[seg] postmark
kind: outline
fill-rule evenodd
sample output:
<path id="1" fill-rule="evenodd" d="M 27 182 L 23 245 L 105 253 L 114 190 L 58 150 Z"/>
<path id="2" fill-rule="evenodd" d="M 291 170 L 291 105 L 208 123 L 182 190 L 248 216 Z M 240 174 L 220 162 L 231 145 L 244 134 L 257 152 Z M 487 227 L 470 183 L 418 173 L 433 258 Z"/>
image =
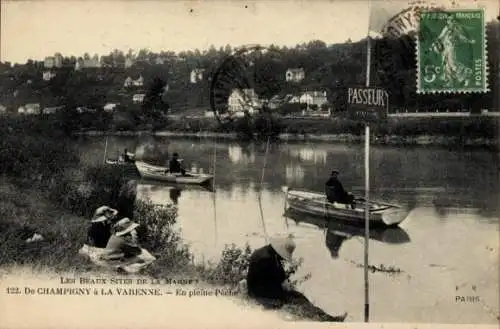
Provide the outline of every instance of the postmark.
<path id="1" fill-rule="evenodd" d="M 247 45 L 237 49 L 231 54 L 227 56 L 220 61 L 211 80 L 210 91 L 210 104 L 213 112 L 219 123 L 224 124 L 239 117 L 245 116 L 250 117 L 254 114 L 259 112 L 266 104 L 266 100 L 282 89 L 283 85 L 283 79 L 279 80 L 273 73 L 281 64 L 282 57 L 279 51 L 270 49 L 260 45 Z"/>
<path id="2" fill-rule="evenodd" d="M 483 93 L 488 91 L 487 66 L 487 58 L 484 11 L 480 9 L 474 9 L 466 10 L 455 10 L 431 11 L 423 10 L 419 16 L 419 27 L 416 46 L 417 68 L 417 93 L 423 94 L 428 93 Z"/>

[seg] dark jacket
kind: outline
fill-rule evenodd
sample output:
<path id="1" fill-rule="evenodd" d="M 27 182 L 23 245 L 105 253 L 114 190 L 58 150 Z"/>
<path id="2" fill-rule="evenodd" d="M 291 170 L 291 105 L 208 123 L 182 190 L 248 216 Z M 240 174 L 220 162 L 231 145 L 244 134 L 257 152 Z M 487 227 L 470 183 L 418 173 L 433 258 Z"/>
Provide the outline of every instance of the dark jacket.
<path id="1" fill-rule="evenodd" d="M 348 198 L 348 194 L 345 190 L 342 184 L 338 179 L 334 177 L 330 177 L 326 183 L 325 186 L 327 199 L 331 202 L 346 202 Z"/>
<path id="2" fill-rule="evenodd" d="M 180 163 L 177 159 L 171 159 L 169 163 L 169 171 L 172 173 L 178 173 L 182 171 L 182 167 Z"/>
<path id="3" fill-rule="evenodd" d="M 88 230 L 87 237 L 87 244 L 94 247 L 101 248 L 105 248 L 111 235 L 111 225 L 108 223 L 98 222 L 96 223 L 92 223 Z"/>
<path id="4" fill-rule="evenodd" d="M 248 293 L 250 297 L 276 299 L 284 299 L 286 294 L 281 285 L 287 278 L 283 267 L 279 260 L 279 257 L 270 244 L 254 251 L 250 258 L 247 279 L 247 283 Z"/>

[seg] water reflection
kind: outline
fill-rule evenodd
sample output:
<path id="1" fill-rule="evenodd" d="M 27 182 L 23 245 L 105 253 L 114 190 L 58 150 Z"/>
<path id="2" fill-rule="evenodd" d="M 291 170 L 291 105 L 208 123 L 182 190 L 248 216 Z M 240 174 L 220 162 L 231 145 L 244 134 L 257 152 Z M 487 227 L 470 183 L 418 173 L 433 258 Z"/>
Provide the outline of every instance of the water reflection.
<path id="1" fill-rule="evenodd" d="M 498 222 L 500 207 L 500 174 L 497 169 L 498 158 L 485 151 L 464 152 L 419 148 L 410 149 L 386 147 L 373 147 L 370 155 L 373 165 L 370 175 L 370 192 L 373 198 L 378 198 L 394 203 L 403 203 L 411 208 L 420 207 L 431 207 L 435 209 L 437 217 L 443 220 L 452 216 L 450 209 L 474 210 L 476 215 L 483 220 Z M 179 151 L 189 164 L 195 160 L 195 168 L 203 168 L 206 173 L 213 165 L 214 147 L 217 147 L 216 172 L 217 189 L 230 191 L 237 186 L 244 191 L 250 188 L 250 182 L 260 185 L 266 145 L 226 143 L 206 140 L 175 140 L 164 138 L 136 137 L 108 137 L 108 152 L 115 152 L 127 148 L 135 151 L 138 155 L 147 153 L 152 157 L 157 157 L 164 152 L 174 150 Z M 332 166 L 342 168 L 342 181 L 345 187 L 355 193 L 364 193 L 363 150 L 361 146 L 347 146 L 316 142 L 314 146 L 297 144 L 271 144 L 267 158 L 267 165 L 264 185 L 271 190 L 278 190 L 285 184 L 300 185 L 301 188 L 320 191 Z M 105 145 L 105 137 L 83 139 L 81 149 L 82 158 L 85 162 L 102 163 Z M 327 161 L 328 166 L 320 164 Z"/>
<path id="2" fill-rule="evenodd" d="M 173 204 L 177 205 L 178 203 L 179 198 L 181 195 L 181 189 L 177 187 L 173 187 L 175 188 L 170 189 L 169 194 L 170 198 L 173 203 Z"/>
<path id="3" fill-rule="evenodd" d="M 302 147 L 298 149 L 295 148 L 291 148 L 289 154 L 293 157 L 297 158 L 300 161 L 305 161 L 312 162 L 315 164 L 326 164 L 328 152 L 324 149 L 320 149 L 311 147 Z"/>
<path id="4" fill-rule="evenodd" d="M 341 247 L 346 241 L 356 237 L 361 238 L 365 237 L 364 227 L 358 226 L 354 226 L 311 216 L 304 215 L 290 210 L 287 210 L 284 215 L 287 218 L 292 219 L 296 224 L 307 223 L 325 231 L 325 244 L 330 252 L 332 258 L 338 258 Z M 369 233 L 369 238 L 376 241 L 388 244 L 404 244 L 410 242 L 410 238 L 407 232 L 402 227 L 389 227 L 387 228 L 372 228 Z"/>
<path id="5" fill-rule="evenodd" d="M 160 204 L 164 204 L 170 202 L 176 205 L 178 205 L 180 199 L 183 191 L 214 192 L 214 189 L 209 185 L 192 185 L 170 184 L 161 182 L 157 182 L 148 180 L 140 180 L 138 186 L 138 195 L 139 199 L 147 199 L 151 200 L 155 203 Z"/>
<path id="6" fill-rule="evenodd" d="M 285 176 L 287 184 L 301 184 L 304 180 L 305 175 L 305 171 L 303 167 L 301 165 L 287 164 L 285 168 Z"/>
<path id="7" fill-rule="evenodd" d="M 228 154 L 228 157 L 231 163 L 236 164 L 244 164 L 246 165 L 251 164 L 255 162 L 255 152 L 252 152 L 252 151 L 248 145 L 245 147 L 240 146 L 242 145 L 229 145 L 227 150 Z"/>

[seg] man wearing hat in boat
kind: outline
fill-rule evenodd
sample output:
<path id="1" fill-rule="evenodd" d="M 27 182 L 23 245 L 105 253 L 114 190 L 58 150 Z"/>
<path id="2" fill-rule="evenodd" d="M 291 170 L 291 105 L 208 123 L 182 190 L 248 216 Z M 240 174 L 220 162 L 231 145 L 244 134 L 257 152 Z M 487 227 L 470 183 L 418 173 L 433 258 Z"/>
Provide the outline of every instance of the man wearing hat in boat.
<path id="1" fill-rule="evenodd" d="M 180 173 L 184 176 L 186 172 L 184 168 L 183 169 L 179 159 L 177 158 L 179 157 L 178 153 L 173 153 L 173 156 L 169 163 L 169 169 L 170 173 Z"/>
<path id="2" fill-rule="evenodd" d="M 105 248 L 111 236 L 111 229 L 112 221 L 115 219 L 118 212 L 116 209 L 111 208 L 107 206 L 100 206 L 95 212 L 93 217 L 91 221 L 91 225 L 88 230 L 87 237 L 87 245 L 99 248 Z"/>
<path id="3" fill-rule="evenodd" d="M 137 233 L 136 228 L 140 225 L 132 221 L 128 218 L 123 218 L 113 225 L 114 233 L 109 240 L 106 246 L 107 251 L 101 258 L 109 260 L 117 260 L 132 259 L 141 254 L 142 250 L 137 242 Z"/>
<path id="4" fill-rule="evenodd" d="M 338 178 L 339 170 L 333 170 L 330 177 L 325 185 L 325 190 L 327 199 L 331 203 L 337 202 L 343 204 L 350 204 L 352 209 L 355 209 L 355 199 L 353 195 L 345 191 L 344 187 Z"/>
<path id="5" fill-rule="evenodd" d="M 332 316 L 327 314 L 322 310 L 316 307 L 302 294 L 294 290 L 288 278 L 293 273 L 287 273 L 284 268 L 283 262 L 293 263 L 292 255 L 296 247 L 295 243 L 291 236 L 284 237 L 276 236 L 271 239 L 269 244 L 254 251 L 250 258 L 246 284 L 249 297 L 264 305 L 267 308 L 280 308 L 285 305 L 290 305 L 299 306 L 302 314 L 318 317 L 323 321 L 343 321 L 347 315 L 347 313 L 337 317 Z"/>

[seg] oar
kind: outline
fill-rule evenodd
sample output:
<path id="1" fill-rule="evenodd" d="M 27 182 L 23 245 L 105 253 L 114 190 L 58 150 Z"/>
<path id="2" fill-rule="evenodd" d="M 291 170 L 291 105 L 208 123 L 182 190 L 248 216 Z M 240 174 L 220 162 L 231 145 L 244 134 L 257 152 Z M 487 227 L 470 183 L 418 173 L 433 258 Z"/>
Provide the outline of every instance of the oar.
<path id="1" fill-rule="evenodd" d="M 371 199 L 370 203 L 374 203 L 379 204 L 384 206 L 388 206 L 400 208 L 401 207 L 400 205 L 383 202 L 380 202 L 372 200 Z M 366 202 L 366 199 L 361 197 L 357 198 L 355 198 L 355 201 Z"/>

